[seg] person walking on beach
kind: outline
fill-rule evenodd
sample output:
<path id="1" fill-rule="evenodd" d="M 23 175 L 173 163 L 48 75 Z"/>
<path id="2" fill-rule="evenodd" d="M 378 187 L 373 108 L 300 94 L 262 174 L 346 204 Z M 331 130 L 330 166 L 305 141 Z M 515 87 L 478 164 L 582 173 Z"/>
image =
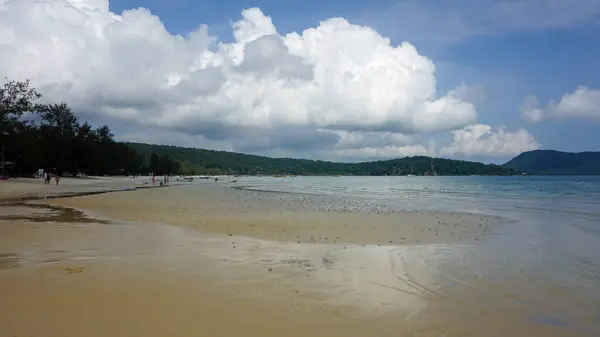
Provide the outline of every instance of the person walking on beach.
<path id="1" fill-rule="evenodd" d="M 44 174 L 44 180 L 45 184 L 50 184 L 51 176 L 50 178 L 50 174 L 47 170 Z"/>
<path id="2" fill-rule="evenodd" d="M 59 185 L 60 177 L 58 174 L 55 174 L 54 176 L 56 184 L 57 187 Z"/>

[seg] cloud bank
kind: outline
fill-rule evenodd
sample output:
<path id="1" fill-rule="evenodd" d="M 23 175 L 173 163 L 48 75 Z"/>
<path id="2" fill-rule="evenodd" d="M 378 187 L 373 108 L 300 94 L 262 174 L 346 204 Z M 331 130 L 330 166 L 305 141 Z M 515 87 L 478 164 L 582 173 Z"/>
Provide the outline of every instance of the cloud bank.
<path id="1" fill-rule="evenodd" d="M 158 131 L 163 135 L 174 135 L 174 139 L 203 140 L 237 151 L 254 152 L 282 149 L 298 152 L 311 150 L 334 154 L 392 156 L 435 153 L 435 143 L 415 143 L 420 133 L 451 131 L 465 127 L 470 130 L 478 115 L 462 88 L 445 93 L 436 92 L 435 65 L 407 42 L 395 46 L 371 28 L 352 24 L 341 18 L 332 18 L 304 31 L 281 35 L 268 17 L 258 8 L 246 9 L 232 26 L 233 43 L 220 43 L 203 24 L 185 36 L 169 34 L 159 18 L 144 8 L 128 10 L 120 14 L 110 12 L 108 0 L 0 0 L 0 75 L 16 80 L 29 79 L 51 101 L 66 101 L 84 118 L 99 117 Z M 136 133 L 123 135 L 131 141 Z"/>
<path id="2" fill-rule="evenodd" d="M 513 133 L 505 131 L 505 127 L 501 126 L 494 133 L 489 125 L 475 124 L 467 127 L 461 130 L 453 131 L 453 139 L 450 144 L 441 148 L 440 153 L 447 156 L 460 155 L 471 156 L 475 155 L 488 156 L 513 156 L 523 152 L 538 149 L 540 145 L 535 141 L 534 137 L 525 130 L 521 129 Z"/>
<path id="3" fill-rule="evenodd" d="M 540 107 L 537 98 L 531 95 L 526 98 L 521 109 L 521 117 L 525 120 L 532 123 L 537 123 L 549 118 L 576 119 L 583 119 L 600 122 L 600 90 L 593 90 L 583 86 L 580 86 L 572 93 L 565 94 L 558 102 L 552 101 L 545 107 Z"/>

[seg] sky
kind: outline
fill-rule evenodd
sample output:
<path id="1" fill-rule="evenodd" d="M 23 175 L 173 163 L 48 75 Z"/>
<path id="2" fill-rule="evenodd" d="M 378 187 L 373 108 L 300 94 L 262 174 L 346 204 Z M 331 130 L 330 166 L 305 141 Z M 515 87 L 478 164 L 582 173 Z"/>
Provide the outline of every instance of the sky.
<path id="1" fill-rule="evenodd" d="M 195 147 L 273 156 L 342 161 L 378 160 L 419 155 L 502 163 L 524 151 L 550 149 L 578 152 L 600 150 L 600 0 L 376 0 L 317 1 L 261 0 L 197 1 L 185 0 L 0 0 L 0 77 L 16 80 L 29 79 L 43 95 L 44 102 L 67 102 L 80 119 L 96 125 L 108 124 L 118 140 Z"/>

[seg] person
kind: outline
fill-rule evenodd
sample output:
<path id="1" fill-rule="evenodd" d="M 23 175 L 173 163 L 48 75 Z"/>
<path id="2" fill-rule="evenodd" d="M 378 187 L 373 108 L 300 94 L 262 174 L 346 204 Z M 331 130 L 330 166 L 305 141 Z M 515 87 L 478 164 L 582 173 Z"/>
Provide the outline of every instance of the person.
<path id="1" fill-rule="evenodd" d="M 57 173 L 54 177 L 55 177 L 56 186 L 57 186 L 59 185 L 60 177 Z"/>

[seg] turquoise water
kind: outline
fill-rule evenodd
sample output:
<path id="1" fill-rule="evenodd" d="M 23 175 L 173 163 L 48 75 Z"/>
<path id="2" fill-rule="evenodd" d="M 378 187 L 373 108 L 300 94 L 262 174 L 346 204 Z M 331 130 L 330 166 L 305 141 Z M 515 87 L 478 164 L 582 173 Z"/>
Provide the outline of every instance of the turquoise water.
<path id="1" fill-rule="evenodd" d="M 539 221 L 543 220 L 575 227 L 593 234 L 600 234 L 600 176 L 532 176 L 498 177 L 468 176 L 470 177 L 304 177 L 282 178 L 245 178 L 239 182 L 249 189 L 337 196 L 339 197 L 366 200 L 408 210 L 437 210 L 444 211 L 481 213 L 505 216 L 518 220 Z"/>
<path id="2" fill-rule="evenodd" d="M 469 176 L 471 177 L 304 177 L 282 178 L 244 178 L 242 183 L 251 189 L 316 194 L 325 194 L 346 197 L 372 199 L 382 201 L 395 202 L 401 207 L 408 209 L 431 209 L 459 211 L 470 210 L 479 210 L 488 212 L 524 210 L 522 211 L 560 211 L 571 212 L 575 207 L 578 213 L 594 215 L 600 214 L 600 176 L 581 176 L 577 177 L 557 176 L 533 176 L 497 177 Z"/>
<path id="3" fill-rule="evenodd" d="M 515 305 L 528 307 L 533 314 L 524 318 L 532 324 L 552 325 L 571 332 L 592 336 L 600 336 L 600 176 L 547 176 L 487 177 L 471 176 L 467 177 L 311 177 L 269 178 L 259 177 L 239 178 L 236 184 L 248 189 L 333 196 L 347 198 L 409 210 L 433 210 L 457 212 L 472 212 L 503 216 L 514 221 L 493 229 L 489 239 L 472 246 L 456 245 L 451 249 L 447 247 L 422 247 L 431 256 L 436 256 L 435 269 L 440 276 L 439 285 L 447 294 L 470 292 L 496 305 L 498 310 Z"/>

